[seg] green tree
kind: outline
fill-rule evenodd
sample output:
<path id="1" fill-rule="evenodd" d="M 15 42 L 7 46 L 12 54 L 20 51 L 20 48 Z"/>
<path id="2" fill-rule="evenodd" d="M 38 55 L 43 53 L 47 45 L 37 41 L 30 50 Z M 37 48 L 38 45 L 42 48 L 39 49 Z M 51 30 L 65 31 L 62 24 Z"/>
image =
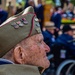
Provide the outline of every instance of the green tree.
<path id="1" fill-rule="evenodd" d="M 54 0 L 45 0 L 46 4 L 54 4 L 53 1 Z"/>
<path id="2" fill-rule="evenodd" d="M 75 1 L 75 0 L 71 0 L 71 3 L 73 3 L 75 7 Z"/>

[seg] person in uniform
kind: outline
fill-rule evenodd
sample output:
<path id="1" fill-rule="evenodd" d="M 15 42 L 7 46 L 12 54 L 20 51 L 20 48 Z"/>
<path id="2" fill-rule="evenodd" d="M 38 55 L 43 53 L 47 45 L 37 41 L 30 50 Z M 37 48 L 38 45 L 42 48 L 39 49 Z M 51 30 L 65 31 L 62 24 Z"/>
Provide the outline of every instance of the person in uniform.
<path id="1" fill-rule="evenodd" d="M 41 32 L 40 26 L 37 18 L 35 14 L 34 13 L 33 7 L 29 6 L 31 7 L 26 8 L 23 12 L 16 16 L 10 18 L 0 26 L 0 75 L 40 75 L 40 74 L 38 70 L 42 70 L 41 71 L 42 74 L 43 70 L 49 67 L 50 63 L 46 55 L 46 53 L 50 51 L 50 49 L 43 40 L 43 36 Z"/>
<path id="2" fill-rule="evenodd" d="M 58 37 L 61 25 L 61 19 L 62 19 L 61 15 L 58 10 L 59 10 L 59 7 L 54 7 L 53 13 L 51 17 L 50 21 L 54 22 L 56 29 L 55 30 L 55 34 L 54 32 L 56 39 Z"/>
<path id="3" fill-rule="evenodd" d="M 42 31 L 42 33 L 44 37 L 44 41 L 51 49 L 51 47 L 55 41 L 54 31 L 56 27 L 55 27 L 53 22 L 46 22 L 45 25 L 45 30 Z"/>
<path id="4" fill-rule="evenodd" d="M 57 40 L 56 38 L 56 43 L 58 44 L 62 44 L 67 50 L 69 55 L 73 55 L 72 56 L 74 55 L 75 57 L 75 40 L 73 36 L 73 30 L 70 25 L 64 25 L 62 29 L 62 34 L 58 36 Z"/>

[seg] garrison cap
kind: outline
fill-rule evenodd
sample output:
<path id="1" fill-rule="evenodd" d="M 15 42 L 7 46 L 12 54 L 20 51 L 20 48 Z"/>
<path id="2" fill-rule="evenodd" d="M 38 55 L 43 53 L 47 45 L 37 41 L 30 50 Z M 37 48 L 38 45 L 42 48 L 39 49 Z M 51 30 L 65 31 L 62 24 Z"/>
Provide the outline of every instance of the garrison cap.
<path id="1" fill-rule="evenodd" d="M 11 17 L 4 22 L 4 23 L 0 25 L 0 57 L 2 57 L 4 55 L 17 44 L 23 40 L 24 39 L 30 36 L 41 33 L 40 26 L 37 18 L 34 12 L 34 10 L 32 6 L 27 7 L 24 11 L 23 11 L 17 15 L 16 15 L 12 17 Z"/>

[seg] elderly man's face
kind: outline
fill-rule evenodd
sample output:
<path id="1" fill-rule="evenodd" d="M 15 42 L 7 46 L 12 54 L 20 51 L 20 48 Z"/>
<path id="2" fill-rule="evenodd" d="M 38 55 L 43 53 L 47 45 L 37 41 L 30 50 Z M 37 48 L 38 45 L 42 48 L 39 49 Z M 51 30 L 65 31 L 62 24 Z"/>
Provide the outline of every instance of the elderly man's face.
<path id="1" fill-rule="evenodd" d="M 48 68 L 50 64 L 49 60 L 47 58 L 46 53 L 50 51 L 50 48 L 44 43 L 42 34 L 36 34 L 38 35 L 34 35 L 25 40 L 26 45 L 22 44 L 24 45 L 24 50 L 25 48 L 24 52 L 25 58 L 24 59 L 26 60 L 24 60 L 26 64 L 34 65 L 45 68 Z"/>

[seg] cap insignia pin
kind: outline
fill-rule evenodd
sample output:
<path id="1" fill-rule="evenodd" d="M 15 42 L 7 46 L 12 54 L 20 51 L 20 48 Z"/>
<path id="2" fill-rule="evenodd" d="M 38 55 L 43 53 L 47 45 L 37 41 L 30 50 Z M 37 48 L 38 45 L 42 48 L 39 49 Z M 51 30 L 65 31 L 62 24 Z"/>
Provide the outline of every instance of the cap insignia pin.
<path id="1" fill-rule="evenodd" d="M 39 22 L 38 18 L 35 18 L 35 21 L 38 22 Z"/>
<path id="2" fill-rule="evenodd" d="M 27 20 L 24 18 L 23 17 L 21 21 L 26 25 L 28 24 Z"/>
<path id="3" fill-rule="evenodd" d="M 22 27 L 24 26 L 22 22 L 20 21 L 18 21 L 15 23 Z"/>
<path id="4" fill-rule="evenodd" d="M 19 28 L 19 24 L 18 26 L 15 22 L 10 25 L 12 26 L 16 29 L 17 29 Z"/>

